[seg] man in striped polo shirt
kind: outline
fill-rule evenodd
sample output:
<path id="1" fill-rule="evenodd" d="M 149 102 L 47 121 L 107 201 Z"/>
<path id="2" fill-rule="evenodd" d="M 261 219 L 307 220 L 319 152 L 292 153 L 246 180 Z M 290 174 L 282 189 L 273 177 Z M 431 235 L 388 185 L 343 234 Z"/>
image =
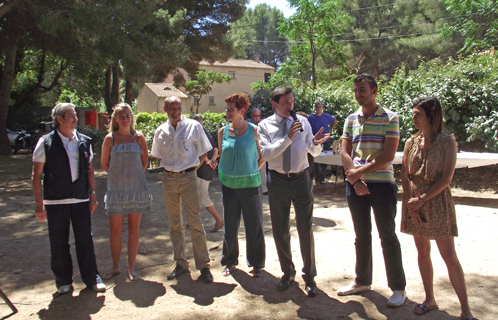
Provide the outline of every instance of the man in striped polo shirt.
<path id="1" fill-rule="evenodd" d="M 407 296 L 405 289 L 406 281 L 402 264 L 401 249 L 395 230 L 395 223 L 397 196 L 397 187 L 394 180 L 393 167 L 392 163 L 399 144 L 399 120 L 396 114 L 376 103 L 377 83 L 372 75 L 362 74 L 354 79 L 354 87 L 355 99 L 361 107 L 347 118 L 344 127 L 341 156 L 347 179 L 346 188 L 347 199 L 355 229 L 356 267 L 356 278 L 350 285 L 338 290 L 338 295 L 347 295 L 360 293 L 370 290 L 372 281 L 372 262 L 371 209 L 373 209 L 374 215 L 382 246 L 388 281 L 388 286 L 393 290 L 393 294 L 386 304 L 392 307 L 402 306 Z"/>

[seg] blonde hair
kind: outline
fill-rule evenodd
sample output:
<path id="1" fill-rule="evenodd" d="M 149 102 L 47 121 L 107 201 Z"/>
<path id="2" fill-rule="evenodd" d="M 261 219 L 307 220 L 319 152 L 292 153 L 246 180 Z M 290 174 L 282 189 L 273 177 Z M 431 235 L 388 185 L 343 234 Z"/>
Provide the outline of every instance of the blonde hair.
<path id="1" fill-rule="evenodd" d="M 131 108 L 129 104 L 123 102 L 123 103 L 116 104 L 113 108 L 113 112 L 111 116 L 110 125 L 109 123 L 108 131 L 111 133 L 116 131 L 119 130 L 119 125 L 116 120 L 117 114 L 117 113 L 126 109 L 130 112 L 131 117 L 130 126 L 130 130 L 133 135 L 135 134 L 135 130 L 134 127 L 135 123 L 135 119 Z"/>

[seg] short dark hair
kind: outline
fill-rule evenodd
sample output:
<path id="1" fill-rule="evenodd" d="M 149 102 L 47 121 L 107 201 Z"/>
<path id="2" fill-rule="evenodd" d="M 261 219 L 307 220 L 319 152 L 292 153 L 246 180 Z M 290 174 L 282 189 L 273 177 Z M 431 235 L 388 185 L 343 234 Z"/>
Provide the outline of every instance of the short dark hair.
<path id="1" fill-rule="evenodd" d="M 438 99 L 433 97 L 420 97 L 415 100 L 413 104 L 413 108 L 417 107 L 423 109 L 429 119 L 431 124 L 431 128 L 433 132 L 438 133 L 442 132 L 444 129 L 443 116 L 443 112 L 440 103 Z"/>
<path id="2" fill-rule="evenodd" d="M 277 87 L 272 91 L 271 96 L 271 101 L 273 101 L 277 103 L 279 103 L 280 97 L 286 95 L 290 93 L 293 93 L 291 88 L 285 87 Z"/>
<path id="3" fill-rule="evenodd" d="M 366 81 L 369 85 L 371 89 L 376 88 L 378 88 L 377 83 L 375 79 L 372 75 L 365 73 L 362 74 L 357 76 L 353 81 L 354 83 L 358 83 L 364 81 Z"/>

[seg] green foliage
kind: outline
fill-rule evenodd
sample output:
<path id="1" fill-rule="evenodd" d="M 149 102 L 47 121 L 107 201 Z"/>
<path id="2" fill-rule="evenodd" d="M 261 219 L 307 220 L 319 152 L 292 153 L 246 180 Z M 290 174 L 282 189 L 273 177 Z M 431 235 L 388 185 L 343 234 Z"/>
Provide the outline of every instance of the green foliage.
<path id="1" fill-rule="evenodd" d="M 199 106 L 199 102 L 204 94 L 209 94 L 212 90 L 212 85 L 215 83 L 224 83 L 222 82 L 230 83 L 232 78 L 228 75 L 223 73 L 216 72 L 208 70 L 200 70 L 196 72 L 195 79 L 184 83 L 175 83 L 175 87 L 184 87 L 187 92 L 194 97 L 198 97 L 197 102 L 197 107 L 195 113 L 198 113 Z"/>
<path id="2" fill-rule="evenodd" d="M 342 0 L 290 0 L 289 2 L 291 7 L 296 9 L 296 13 L 279 23 L 279 30 L 281 34 L 286 35 L 289 39 L 295 41 L 290 51 L 290 61 L 284 63 L 281 68 L 285 74 L 294 75 L 288 79 L 298 78 L 301 82 L 301 85 L 307 85 L 314 89 L 321 82 L 325 80 L 317 70 L 317 61 L 324 55 L 330 55 L 334 57 L 336 61 L 342 61 L 342 47 L 331 35 L 337 34 L 342 32 L 350 21 L 346 12 L 342 10 Z"/>
<path id="3" fill-rule="evenodd" d="M 441 103 L 445 117 L 445 131 L 454 133 L 460 149 L 467 151 L 498 151 L 498 142 L 495 127 L 498 120 L 496 110 L 498 110 L 498 68 L 495 57 L 491 55 L 478 56 L 474 55 L 456 61 L 451 59 L 446 62 L 437 59 L 421 64 L 417 70 L 406 76 L 403 69 L 398 70 L 389 83 L 380 90 L 378 101 L 393 111 L 399 113 L 402 143 L 415 131 L 411 117 L 411 108 L 413 100 L 421 96 L 429 96 L 436 97 Z"/>
<path id="4" fill-rule="evenodd" d="M 453 39 L 459 35 L 465 37 L 465 43 L 462 49 L 463 52 L 472 52 L 477 49 L 485 49 L 498 45 L 498 1 L 494 0 L 445 0 L 447 10 L 453 13 L 457 17 L 449 22 L 445 23 L 444 27 L 441 31 L 441 36 L 446 39 Z"/>
<path id="5" fill-rule="evenodd" d="M 287 37 L 279 35 L 278 28 L 278 22 L 284 18 L 283 12 L 276 7 L 271 8 L 268 4 L 262 3 L 257 5 L 254 9 L 249 8 L 244 14 L 242 18 L 235 22 L 230 28 L 229 37 L 233 40 L 235 45 L 239 49 L 235 58 L 244 59 L 254 59 L 257 54 L 260 61 L 276 68 L 285 61 L 288 53 Z"/>

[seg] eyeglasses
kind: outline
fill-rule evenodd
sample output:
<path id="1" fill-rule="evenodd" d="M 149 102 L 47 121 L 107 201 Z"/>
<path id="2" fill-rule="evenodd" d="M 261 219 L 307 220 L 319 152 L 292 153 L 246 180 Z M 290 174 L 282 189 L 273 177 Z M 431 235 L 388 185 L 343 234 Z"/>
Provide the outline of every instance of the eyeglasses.
<path id="1" fill-rule="evenodd" d="M 226 107 L 226 111 L 228 112 L 232 112 L 238 109 L 236 108 L 230 108 Z"/>

